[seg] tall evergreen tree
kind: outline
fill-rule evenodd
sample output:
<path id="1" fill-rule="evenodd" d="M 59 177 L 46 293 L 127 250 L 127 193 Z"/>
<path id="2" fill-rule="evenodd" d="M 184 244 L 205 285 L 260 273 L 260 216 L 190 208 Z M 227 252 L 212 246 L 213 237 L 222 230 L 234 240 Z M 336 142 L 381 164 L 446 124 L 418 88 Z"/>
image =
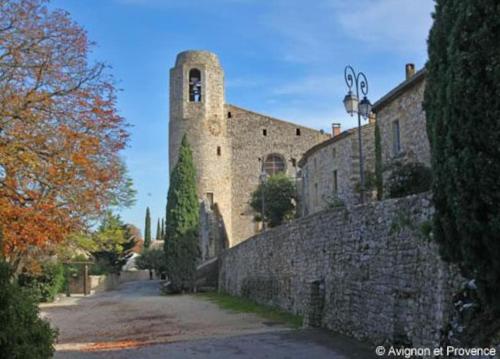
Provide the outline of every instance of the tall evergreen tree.
<path id="1" fill-rule="evenodd" d="M 184 135 L 179 151 L 178 161 L 171 174 L 167 202 L 165 229 L 165 239 L 164 248 L 166 256 L 167 272 L 173 291 L 191 290 L 196 268 L 196 263 L 199 256 L 198 238 L 199 220 L 199 205 L 196 188 L 196 173 L 190 147 L 186 137 Z"/>
<path id="2" fill-rule="evenodd" d="M 431 142 L 434 202 L 436 209 L 434 231 L 444 258 L 459 264 L 465 275 L 476 279 L 483 303 L 491 309 L 500 309 L 500 107 L 500 3 L 496 0 L 459 1 L 437 0 L 433 25 L 428 42 L 429 58 L 424 108 L 427 116 L 428 134 Z"/>
<path id="3" fill-rule="evenodd" d="M 151 243 L 151 225 L 150 210 L 147 206 L 145 220 L 144 240 L 144 248 L 149 248 Z"/>
<path id="4" fill-rule="evenodd" d="M 164 240 L 165 240 L 165 222 L 164 218 L 162 218 L 161 223 L 161 239 Z"/>
<path id="5" fill-rule="evenodd" d="M 158 219 L 157 224 L 156 234 L 155 238 L 156 240 L 160 240 L 161 238 L 161 232 L 160 223 L 160 219 Z"/>

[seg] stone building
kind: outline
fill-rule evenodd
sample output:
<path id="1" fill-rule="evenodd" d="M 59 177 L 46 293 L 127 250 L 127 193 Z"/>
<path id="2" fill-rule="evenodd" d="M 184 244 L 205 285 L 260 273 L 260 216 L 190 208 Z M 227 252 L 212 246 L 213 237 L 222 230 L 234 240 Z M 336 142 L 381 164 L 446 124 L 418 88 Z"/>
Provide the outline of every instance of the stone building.
<path id="1" fill-rule="evenodd" d="M 358 129 L 356 128 L 341 132 L 339 124 L 334 124 L 333 131 L 334 136 L 327 140 L 310 148 L 304 155 L 298 164 L 301 169 L 300 202 L 300 211 L 302 216 L 311 214 L 324 209 L 340 205 L 350 206 L 359 203 L 360 199 L 359 186 L 360 181 L 359 170 L 359 158 Z M 361 130 L 366 184 L 368 184 L 374 175 L 374 119 L 368 124 L 364 125 Z M 367 200 L 375 197 L 373 188 L 367 188 L 365 196 Z"/>
<path id="2" fill-rule="evenodd" d="M 205 259 L 217 254 L 217 248 L 232 246 L 255 234 L 258 230 L 254 218 L 254 214 L 249 205 L 250 195 L 258 187 L 260 173 L 264 170 L 270 175 L 279 172 L 283 172 L 295 178 L 298 161 L 309 148 L 331 137 L 322 132 L 253 112 L 225 103 L 224 92 L 224 74 L 216 54 L 204 51 L 188 51 L 178 54 L 174 67 L 170 71 L 169 167 L 171 172 L 177 162 L 179 146 L 185 133 L 192 148 L 194 161 L 197 172 L 197 187 L 202 217 L 202 251 Z"/>
<path id="3" fill-rule="evenodd" d="M 380 131 L 382 160 L 384 172 L 384 178 L 388 176 L 392 164 L 396 161 L 403 163 L 418 162 L 430 167 L 430 146 L 426 130 L 426 119 L 424 110 L 422 105 L 425 87 L 425 68 L 415 73 L 414 64 L 406 64 L 406 79 L 392 90 L 390 91 L 373 105 L 373 112 L 376 113 L 377 123 Z"/>

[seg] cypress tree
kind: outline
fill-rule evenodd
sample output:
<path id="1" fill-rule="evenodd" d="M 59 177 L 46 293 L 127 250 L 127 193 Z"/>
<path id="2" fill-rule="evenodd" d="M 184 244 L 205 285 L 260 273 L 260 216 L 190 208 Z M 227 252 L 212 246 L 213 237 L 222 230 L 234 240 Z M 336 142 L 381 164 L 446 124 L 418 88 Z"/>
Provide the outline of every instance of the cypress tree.
<path id="1" fill-rule="evenodd" d="M 433 23 L 428 42 L 429 60 L 427 66 L 427 81 L 424 105 L 427 117 L 427 129 L 431 144 L 434 200 L 436 210 L 434 224 L 434 235 L 440 244 L 442 256 L 447 260 L 458 263 L 465 275 L 476 279 L 483 303 L 490 309 L 500 309 L 500 122 L 500 3 L 496 0 L 459 1 L 437 0 Z"/>
<path id="2" fill-rule="evenodd" d="M 164 247 L 167 265 L 167 275 L 174 291 L 187 290 L 191 289 L 196 269 L 196 263 L 199 256 L 198 238 L 199 218 L 199 205 L 196 188 L 196 173 L 190 148 L 186 136 L 184 136 L 180 147 L 178 161 L 171 174 L 167 202 L 165 229 L 165 239 Z"/>
<path id="3" fill-rule="evenodd" d="M 381 138 L 380 133 L 380 129 L 377 122 L 374 129 L 375 145 L 375 184 L 377 192 L 377 200 L 381 200 L 383 197 L 383 174 L 382 153 Z"/>
<path id="4" fill-rule="evenodd" d="M 162 218 L 161 223 L 161 239 L 164 240 L 165 240 L 165 222 L 164 218 Z"/>
<path id="5" fill-rule="evenodd" d="M 144 248 L 149 248 L 151 243 L 151 224 L 150 211 L 149 207 L 147 207 L 146 212 L 145 223 L 144 242 Z"/>
<path id="6" fill-rule="evenodd" d="M 162 239 L 161 238 L 161 232 L 160 223 L 160 219 L 158 219 L 157 224 L 156 235 L 155 239 L 158 240 Z"/>

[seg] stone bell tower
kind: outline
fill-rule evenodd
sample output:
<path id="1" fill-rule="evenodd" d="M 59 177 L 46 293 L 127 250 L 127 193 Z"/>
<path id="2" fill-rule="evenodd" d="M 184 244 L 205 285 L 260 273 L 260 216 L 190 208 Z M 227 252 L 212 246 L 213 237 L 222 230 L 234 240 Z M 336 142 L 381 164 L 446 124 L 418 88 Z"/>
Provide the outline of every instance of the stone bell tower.
<path id="1" fill-rule="evenodd" d="M 216 55 L 206 51 L 186 51 L 178 54 L 175 65 L 170 71 L 170 110 L 169 133 L 169 168 L 171 173 L 177 161 L 179 146 L 185 133 L 192 149 L 194 162 L 197 173 L 197 187 L 199 200 L 212 208 L 216 205 L 222 217 L 228 236 L 231 244 L 231 146 L 227 128 L 227 120 L 224 110 L 224 74 Z"/>

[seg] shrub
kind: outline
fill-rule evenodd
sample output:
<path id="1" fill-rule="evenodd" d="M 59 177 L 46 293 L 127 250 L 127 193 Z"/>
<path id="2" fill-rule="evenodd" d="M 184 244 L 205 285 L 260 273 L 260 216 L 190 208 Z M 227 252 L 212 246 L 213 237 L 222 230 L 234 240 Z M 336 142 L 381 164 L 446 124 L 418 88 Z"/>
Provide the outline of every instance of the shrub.
<path id="1" fill-rule="evenodd" d="M 396 162 L 392 167 L 391 173 L 387 181 L 387 190 L 389 198 L 395 198 L 402 197 L 431 190 L 432 182 L 432 174 L 431 169 L 421 163 L 411 162 L 413 163 L 401 164 L 400 162 Z"/>
<path id="2" fill-rule="evenodd" d="M 297 198 L 295 182 L 283 173 L 278 173 L 268 178 L 268 180 L 263 184 L 259 184 L 258 188 L 252 194 L 250 204 L 253 209 L 258 213 L 257 220 L 262 220 L 262 216 L 270 228 L 280 225 L 285 221 L 293 218 L 296 209 L 295 202 Z M 264 214 L 262 214 L 262 194 L 263 192 L 265 204 Z"/>
<path id="3" fill-rule="evenodd" d="M 166 261 L 165 254 L 163 250 L 158 248 L 146 248 L 138 258 L 137 256 L 135 263 L 138 269 L 144 269 L 148 270 L 153 271 L 158 275 L 163 275 L 166 271 Z"/>
<path id="4" fill-rule="evenodd" d="M 48 302 L 53 301 L 56 295 L 62 291 L 63 291 L 65 282 L 64 271 L 63 265 L 60 263 L 47 262 L 42 265 L 42 274 L 23 273 L 19 275 L 18 281 L 19 285 L 31 291 L 33 296 L 40 302 Z"/>
<path id="5" fill-rule="evenodd" d="M 341 208 L 345 207 L 345 202 L 340 198 L 336 192 L 334 192 L 324 197 L 323 199 L 326 205 L 326 208 L 331 209 L 337 208 Z"/>
<path id="6" fill-rule="evenodd" d="M 58 332 L 51 328 L 48 322 L 39 318 L 38 313 L 38 306 L 34 299 L 16 283 L 11 283 L 11 271 L 9 267 L 6 263 L 0 261 L 0 349 L 1 357 L 5 359 L 30 358 L 31 359 L 45 359 L 52 358 L 54 350 L 53 344 Z"/>

